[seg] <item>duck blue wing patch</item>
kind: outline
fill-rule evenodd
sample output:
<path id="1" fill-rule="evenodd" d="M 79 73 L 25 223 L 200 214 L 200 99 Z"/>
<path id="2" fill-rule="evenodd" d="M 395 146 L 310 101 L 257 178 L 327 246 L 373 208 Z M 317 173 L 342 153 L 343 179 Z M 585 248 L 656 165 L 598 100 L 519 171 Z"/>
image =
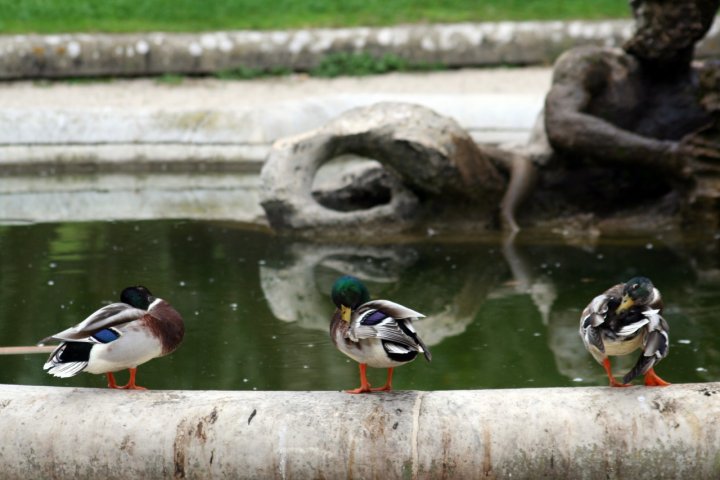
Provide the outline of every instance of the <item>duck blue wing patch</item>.
<path id="1" fill-rule="evenodd" d="M 376 325 L 378 324 L 388 317 L 388 315 L 380 310 L 376 310 L 376 311 L 366 316 L 359 322 L 363 325 Z"/>
<path id="2" fill-rule="evenodd" d="M 103 329 L 93 334 L 92 337 L 100 343 L 109 343 L 115 340 L 120 337 L 120 333 L 116 330 L 111 328 L 106 328 L 108 329 Z"/>

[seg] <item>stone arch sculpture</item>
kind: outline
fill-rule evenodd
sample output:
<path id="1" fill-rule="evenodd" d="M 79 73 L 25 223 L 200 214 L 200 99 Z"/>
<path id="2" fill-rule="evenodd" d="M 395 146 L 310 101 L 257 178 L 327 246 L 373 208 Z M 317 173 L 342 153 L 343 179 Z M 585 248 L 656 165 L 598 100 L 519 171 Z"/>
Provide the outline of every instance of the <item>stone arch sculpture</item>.
<path id="1" fill-rule="evenodd" d="M 506 182 L 487 154 L 483 153 L 468 134 L 453 120 L 418 105 L 388 102 L 350 110 L 320 128 L 295 137 L 280 140 L 275 143 L 261 173 L 262 184 L 261 203 L 273 228 L 279 231 L 296 231 L 340 230 L 357 227 L 354 235 L 372 234 L 370 225 L 381 226 L 384 231 L 405 229 L 419 219 L 457 209 L 482 222 L 491 223 Z M 312 192 L 313 179 L 322 165 L 343 154 L 355 154 L 378 161 L 383 169 L 362 172 L 349 187 L 358 195 L 372 196 L 379 191 L 388 191 L 386 198 L 363 208 L 353 208 L 350 202 L 343 206 L 343 191 L 327 195 L 324 201 Z"/>

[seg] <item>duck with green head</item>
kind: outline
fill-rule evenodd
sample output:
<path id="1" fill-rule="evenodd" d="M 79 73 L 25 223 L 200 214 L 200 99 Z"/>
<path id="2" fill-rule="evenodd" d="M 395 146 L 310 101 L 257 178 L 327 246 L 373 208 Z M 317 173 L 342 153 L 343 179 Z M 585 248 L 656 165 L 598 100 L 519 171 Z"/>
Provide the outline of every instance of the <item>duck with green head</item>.
<path id="1" fill-rule="evenodd" d="M 668 354 L 669 346 L 669 327 L 665 319 L 661 316 L 663 306 L 661 294 L 647 277 L 634 277 L 627 282 L 618 284 L 594 298 L 581 314 L 579 332 L 586 348 L 598 362 L 603 366 L 610 381 L 610 387 L 626 387 L 636 377 L 644 373 L 646 386 L 665 386 L 670 385 L 654 373 L 654 366 Z M 617 381 L 612 373 L 609 356 L 620 356 L 629 354 L 640 348 L 643 352 L 635 365 L 624 377 L 622 383 Z"/>
<path id="2" fill-rule="evenodd" d="M 413 361 L 419 353 L 423 354 L 429 363 L 432 357 L 429 350 L 412 326 L 412 321 L 425 316 L 420 313 L 388 300 L 371 300 L 366 286 L 358 278 L 351 276 L 343 276 L 336 280 L 332 288 L 331 297 L 337 308 L 330 323 L 330 335 L 333 343 L 340 351 L 360 364 L 360 388 L 346 391 L 350 393 L 367 393 L 373 391 L 390 391 L 392 387 L 393 368 Z M 366 375 L 367 366 L 387 369 L 387 379 L 385 385 L 379 388 L 371 388 Z"/>
<path id="3" fill-rule="evenodd" d="M 184 337 L 184 325 L 182 317 L 169 303 L 162 299 L 154 297 L 145 286 L 133 286 L 124 289 L 121 294 L 121 302 L 108 305 L 98 310 L 78 324 L 44 339 L 40 343 L 56 340 L 63 342 L 51 353 L 43 369 L 57 377 L 72 377 L 83 371 L 95 374 L 106 374 L 109 388 L 145 390 L 136 384 L 136 371 L 138 366 L 154 358 L 171 353 L 178 347 Z M 127 385 L 118 386 L 112 372 L 128 369 L 131 376 Z"/>

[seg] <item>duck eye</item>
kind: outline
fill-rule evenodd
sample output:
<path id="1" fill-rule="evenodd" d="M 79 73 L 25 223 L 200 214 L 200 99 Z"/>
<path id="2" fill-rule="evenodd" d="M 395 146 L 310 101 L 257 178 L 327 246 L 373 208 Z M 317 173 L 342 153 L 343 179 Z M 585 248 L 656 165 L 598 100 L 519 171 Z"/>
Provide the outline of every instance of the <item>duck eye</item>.
<path id="1" fill-rule="evenodd" d="M 639 288 L 639 284 L 635 283 L 637 284 L 633 284 L 631 287 L 632 290 L 637 290 Z"/>

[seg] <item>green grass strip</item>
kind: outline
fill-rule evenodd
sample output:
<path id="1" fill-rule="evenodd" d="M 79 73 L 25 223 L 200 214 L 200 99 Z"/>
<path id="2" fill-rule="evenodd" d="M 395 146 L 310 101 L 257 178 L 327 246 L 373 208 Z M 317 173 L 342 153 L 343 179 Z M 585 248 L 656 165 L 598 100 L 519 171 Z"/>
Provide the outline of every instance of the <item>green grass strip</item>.
<path id="1" fill-rule="evenodd" d="M 176 32 L 184 31 L 191 32 L 219 30 L 254 29 L 268 30 L 326 27 L 377 26 L 410 23 L 480 22 L 484 21 L 630 18 L 630 11 L 626 0 L 341 0 L 119 0 L 0 0 L 0 33 L 123 32 L 165 31 Z"/>

